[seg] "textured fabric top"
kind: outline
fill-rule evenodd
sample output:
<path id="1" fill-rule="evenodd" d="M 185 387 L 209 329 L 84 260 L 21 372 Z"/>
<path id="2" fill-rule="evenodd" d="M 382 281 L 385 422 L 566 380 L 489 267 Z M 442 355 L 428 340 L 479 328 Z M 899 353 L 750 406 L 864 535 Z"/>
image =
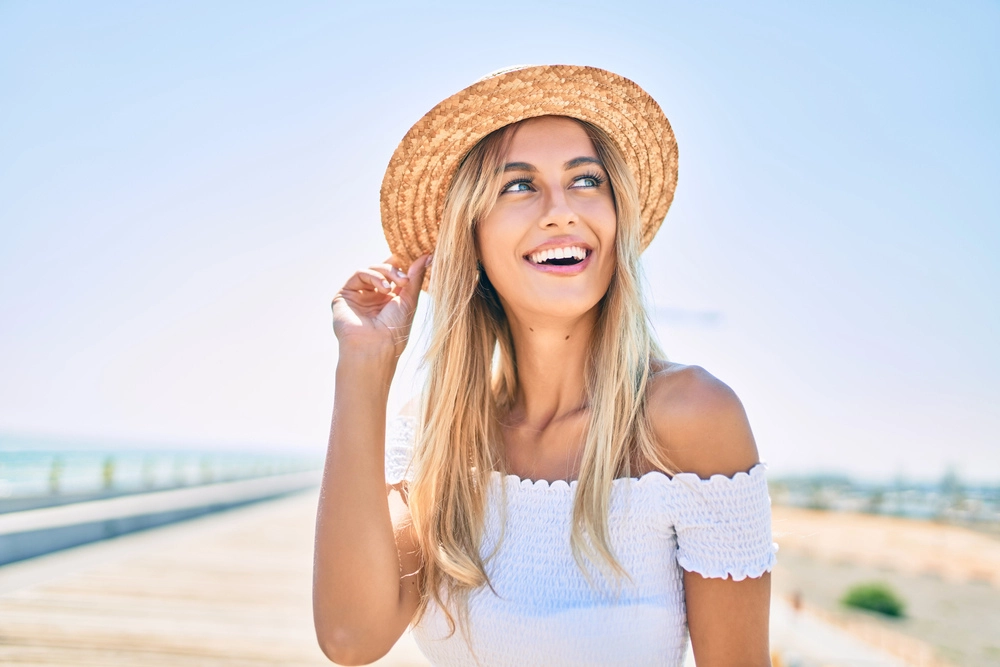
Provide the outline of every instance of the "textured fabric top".
<path id="1" fill-rule="evenodd" d="M 486 586 L 470 595 L 470 635 L 474 656 L 459 629 L 449 638 L 446 617 L 433 603 L 412 633 L 418 645 L 433 665 L 529 665 L 663 665 L 679 667 L 684 664 L 688 632 L 682 568 L 708 577 L 741 579 L 760 576 L 774 567 L 778 545 L 772 542 L 770 501 L 765 476 L 766 462 L 760 462 L 745 472 L 702 479 L 690 472 L 668 476 L 658 471 L 614 481 L 609 516 L 610 539 L 615 555 L 631 576 L 619 593 L 595 571 L 597 586 L 592 589 L 574 561 L 570 547 L 571 515 L 577 481 L 531 481 L 493 471 L 490 481 L 481 554 L 486 558 L 497 546 L 502 526 L 505 533 L 499 549 L 486 563 L 487 573 L 499 597 Z M 392 484 L 413 476 L 407 471 L 416 420 L 398 416 L 388 424 L 386 450 L 386 480 Z M 501 502 L 506 488 L 507 506 Z"/>

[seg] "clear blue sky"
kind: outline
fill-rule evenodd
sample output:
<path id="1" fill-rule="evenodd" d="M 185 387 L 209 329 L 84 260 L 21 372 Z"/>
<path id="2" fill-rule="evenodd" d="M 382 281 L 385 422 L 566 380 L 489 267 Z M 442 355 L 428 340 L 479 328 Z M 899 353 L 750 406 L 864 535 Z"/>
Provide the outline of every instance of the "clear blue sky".
<path id="1" fill-rule="evenodd" d="M 662 104 L 679 139 L 680 177 L 674 205 L 644 260 L 663 345 L 672 360 L 701 365 L 736 389 L 748 411 L 762 457 L 774 474 L 822 470 L 875 478 L 938 478 L 950 464 L 965 479 L 1000 480 L 1000 6 L 990 2 L 699 3 L 681 2 L 406 3 L 262 2 L 24 2 L 0 2 L 0 430 L 7 433 L 323 449 L 328 428 L 336 353 L 328 302 L 351 271 L 388 255 L 378 219 L 378 189 L 388 157 L 409 126 L 440 100 L 494 69 L 514 64 L 569 63 L 606 67 L 638 82 Z M 394 401 L 410 389 L 413 360 L 404 364 Z"/>

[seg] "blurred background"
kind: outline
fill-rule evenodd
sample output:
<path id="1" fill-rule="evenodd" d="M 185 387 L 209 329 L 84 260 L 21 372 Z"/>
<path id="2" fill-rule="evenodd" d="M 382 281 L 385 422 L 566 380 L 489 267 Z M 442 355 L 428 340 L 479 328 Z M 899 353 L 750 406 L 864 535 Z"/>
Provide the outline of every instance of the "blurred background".
<path id="1" fill-rule="evenodd" d="M 44 664 L 160 664 L 238 656 L 232 664 L 280 664 L 282 655 L 323 662 L 311 636 L 308 581 L 316 476 L 326 449 L 337 353 L 328 303 L 351 272 L 389 256 L 379 223 L 378 190 L 388 158 L 408 128 L 437 102 L 495 69 L 518 64 L 567 63 L 599 66 L 631 78 L 658 99 L 678 136 L 680 173 L 675 200 L 660 232 L 643 256 L 651 316 L 670 360 L 702 366 L 735 389 L 746 407 L 769 476 L 779 563 L 774 570 L 774 664 L 1000 664 L 1000 40 L 1000 6 L 993 2 L 657 3 L 574 1 L 510 5 L 452 2 L 0 2 L 0 564 L 1 662 Z M 389 407 L 394 412 L 418 389 L 420 334 L 401 363 Z M 258 590 L 246 608 L 218 607 L 227 587 Z M 252 618 L 268 629 L 237 651 L 223 640 L 245 632 Z M 390 664 L 422 664 L 405 636 Z M 284 608 L 281 624 L 260 610 Z M 85 607 L 89 622 L 66 610 Z"/>

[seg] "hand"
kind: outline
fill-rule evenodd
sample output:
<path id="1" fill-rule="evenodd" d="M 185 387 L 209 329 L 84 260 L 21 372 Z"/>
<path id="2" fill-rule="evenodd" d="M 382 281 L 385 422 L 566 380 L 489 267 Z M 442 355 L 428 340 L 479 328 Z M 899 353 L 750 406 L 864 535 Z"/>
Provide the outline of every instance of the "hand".
<path id="1" fill-rule="evenodd" d="M 430 255 L 424 255 L 413 262 L 406 274 L 398 268 L 398 263 L 393 256 L 384 262 L 359 271 L 352 275 L 332 301 L 333 327 L 342 349 L 349 346 L 356 350 L 370 350 L 377 351 L 387 345 L 391 345 L 397 360 L 407 344 L 413 318 Z"/>

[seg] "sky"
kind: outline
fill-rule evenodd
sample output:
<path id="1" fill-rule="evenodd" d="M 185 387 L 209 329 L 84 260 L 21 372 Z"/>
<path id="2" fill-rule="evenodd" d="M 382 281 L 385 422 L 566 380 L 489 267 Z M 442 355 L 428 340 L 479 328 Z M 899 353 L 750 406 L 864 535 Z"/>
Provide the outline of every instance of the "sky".
<path id="1" fill-rule="evenodd" d="M 493 70 L 517 64 L 572 63 L 606 68 L 636 81 L 658 101 L 671 121 L 679 146 L 679 185 L 666 221 L 643 257 L 649 303 L 668 359 L 704 367 L 741 397 L 769 475 L 834 472 L 872 480 L 940 478 L 948 468 L 968 481 L 1000 481 L 1000 42 L 1000 6 L 995 3 L 847 2 L 838 3 L 540 2 L 527 4 L 338 2 L 29 2 L 0 1 L 0 433 L 6 438 L 40 437 L 102 441 L 324 452 L 329 427 L 337 354 L 329 301 L 352 272 L 389 256 L 377 212 L 379 185 L 390 155 L 408 128 L 436 103 Z M 419 385 L 419 338 L 401 362 L 388 409 L 395 410 Z"/>

